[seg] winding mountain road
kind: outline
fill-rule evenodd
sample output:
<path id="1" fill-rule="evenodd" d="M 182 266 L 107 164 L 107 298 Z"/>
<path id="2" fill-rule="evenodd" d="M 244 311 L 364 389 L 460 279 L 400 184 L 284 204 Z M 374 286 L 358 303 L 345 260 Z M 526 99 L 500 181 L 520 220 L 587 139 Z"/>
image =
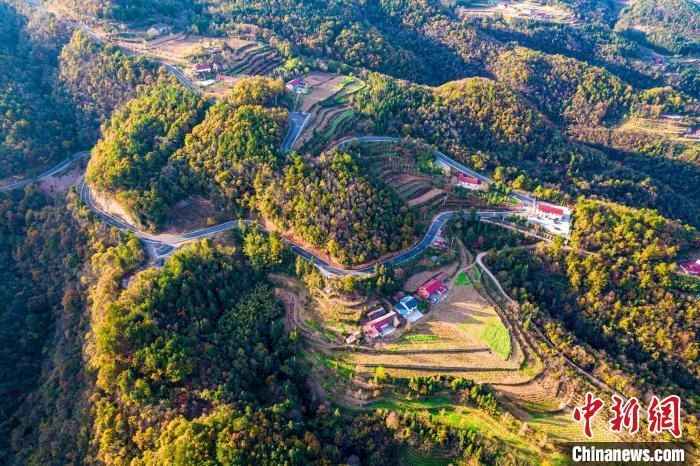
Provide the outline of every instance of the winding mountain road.
<path id="1" fill-rule="evenodd" d="M 538 325 L 533 325 L 534 330 L 538 337 L 563 358 L 567 365 L 576 372 L 586 378 L 595 386 L 609 393 L 622 397 L 622 395 L 602 380 L 588 371 L 582 368 L 569 357 L 556 347 L 550 340 L 541 330 Z M 495 276 L 486 266 L 483 262 L 483 258 L 488 255 L 488 251 L 479 253 L 476 257 L 475 263 L 482 271 L 482 273 L 488 276 L 496 286 L 499 292 L 505 299 L 510 306 L 519 306 L 518 302 L 512 299 L 504 290 L 498 279 Z"/>
<path id="2" fill-rule="evenodd" d="M 75 162 L 90 156 L 90 151 L 82 151 L 72 155 L 47 171 L 34 177 L 27 178 L 23 180 L 17 181 L 6 185 L 0 186 L 0 191 L 8 191 L 22 188 L 34 182 L 43 180 L 62 172 Z"/>
<path id="3" fill-rule="evenodd" d="M 104 211 L 97 206 L 92 198 L 91 191 L 87 183 L 82 183 L 80 187 L 80 198 L 102 221 L 118 229 L 131 231 L 140 239 L 157 247 L 161 245 L 166 246 L 164 256 L 178 246 L 185 243 L 213 236 L 221 232 L 238 227 L 242 224 L 248 225 L 255 224 L 255 221 L 247 219 L 234 220 L 217 225 L 181 234 L 152 234 L 145 232 L 126 222 Z M 344 276 L 351 275 L 360 277 L 372 274 L 376 267 L 397 265 L 413 259 L 428 248 L 444 224 L 455 215 L 460 214 L 459 210 L 439 213 L 434 217 L 428 230 L 421 241 L 416 245 L 397 255 L 371 266 L 359 269 L 349 269 L 337 267 L 300 245 L 285 239 L 285 241 L 296 254 L 312 262 L 325 274 L 331 276 Z M 510 212 L 492 212 L 477 212 L 481 218 L 494 218 L 510 214 Z M 264 226 L 259 225 L 262 230 L 268 232 Z"/>
<path id="4" fill-rule="evenodd" d="M 62 18 L 52 12 L 45 6 L 36 0 L 27 0 L 27 3 L 32 7 L 41 11 L 52 14 L 56 19 L 64 24 L 69 26 L 74 29 L 79 29 L 89 36 L 97 42 L 103 44 L 107 42 L 104 37 L 101 36 L 94 32 L 90 27 L 83 23 Z M 199 91 L 188 77 L 177 68 L 161 60 L 156 60 L 170 72 L 186 87 L 195 92 L 199 93 Z M 138 53 L 126 48 L 119 46 L 119 48 L 129 56 L 137 56 Z"/>

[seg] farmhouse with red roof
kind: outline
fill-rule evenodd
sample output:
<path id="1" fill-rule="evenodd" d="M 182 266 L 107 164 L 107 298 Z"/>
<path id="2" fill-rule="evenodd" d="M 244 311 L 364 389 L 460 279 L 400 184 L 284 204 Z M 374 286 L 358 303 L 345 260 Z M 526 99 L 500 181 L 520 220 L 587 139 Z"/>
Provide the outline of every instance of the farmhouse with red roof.
<path id="1" fill-rule="evenodd" d="M 441 281 L 435 279 L 431 279 L 418 289 L 418 295 L 422 298 L 432 303 L 436 303 L 442 300 L 445 296 L 448 289 Z"/>
<path id="2" fill-rule="evenodd" d="M 391 311 L 368 322 L 363 326 L 363 330 L 368 337 L 372 339 L 387 335 L 394 331 L 400 322 L 395 311 Z"/>
<path id="3" fill-rule="evenodd" d="M 679 264 L 679 267 L 684 273 L 692 275 L 700 275 L 700 258 L 694 262 L 687 262 Z"/>
<path id="4" fill-rule="evenodd" d="M 538 225 L 542 228 L 551 233 L 567 237 L 570 235 L 571 225 L 572 206 L 566 207 L 540 202 L 535 200 L 527 219 L 531 223 Z"/>
<path id="5" fill-rule="evenodd" d="M 484 186 L 482 182 L 477 178 L 468 175 L 462 172 L 459 172 L 458 177 L 458 185 L 467 189 L 476 190 L 480 189 Z"/>
<path id="6" fill-rule="evenodd" d="M 303 78 L 295 78 L 286 83 L 286 89 L 291 92 L 302 93 L 306 92 L 308 89 L 308 85 L 304 82 Z"/>
<path id="7" fill-rule="evenodd" d="M 537 210 L 536 215 L 541 217 L 553 219 L 557 220 L 561 220 L 565 214 L 564 208 L 542 203 L 537 204 Z"/>

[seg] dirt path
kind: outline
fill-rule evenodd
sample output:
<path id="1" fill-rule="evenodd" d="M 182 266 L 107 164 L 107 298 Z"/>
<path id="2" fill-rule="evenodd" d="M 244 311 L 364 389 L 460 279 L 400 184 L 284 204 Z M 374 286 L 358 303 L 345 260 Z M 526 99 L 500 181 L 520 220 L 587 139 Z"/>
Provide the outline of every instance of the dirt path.
<path id="1" fill-rule="evenodd" d="M 607 385 L 607 384 L 597 377 L 579 366 L 572 360 L 558 349 L 544 334 L 537 325 L 531 325 L 537 335 L 542 340 L 552 349 L 563 358 L 570 367 L 578 373 L 590 381 L 594 386 L 611 394 L 615 394 L 622 397 L 623 396 Z M 519 303 L 512 299 L 503 289 L 500 283 L 489 269 L 483 263 L 482 259 L 489 252 L 482 252 L 477 255 L 476 263 L 481 269 L 495 284 L 499 292 L 511 306 L 518 307 Z"/>

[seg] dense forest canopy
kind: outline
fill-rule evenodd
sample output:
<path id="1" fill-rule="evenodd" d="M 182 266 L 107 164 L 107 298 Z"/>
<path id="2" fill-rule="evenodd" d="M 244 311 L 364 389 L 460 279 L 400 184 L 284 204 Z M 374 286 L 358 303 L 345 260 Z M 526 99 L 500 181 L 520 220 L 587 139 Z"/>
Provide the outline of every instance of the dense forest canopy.
<path id="1" fill-rule="evenodd" d="M 116 113 L 105 127 L 103 136 L 93 150 L 86 177 L 97 190 L 116 196 L 118 201 L 143 224 L 153 227 L 163 221 L 167 206 L 173 197 L 172 189 L 166 185 L 162 174 L 174 152 L 184 145 L 185 137 L 202 118 L 207 104 L 193 92 L 176 85 L 160 85 L 131 101 Z"/>
<path id="2" fill-rule="evenodd" d="M 91 147 L 97 141 L 101 124 L 108 120 L 114 110 L 122 106 L 126 101 L 135 96 L 140 87 L 153 85 L 160 81 L 173 81 L 172 77 L 158 69 L 144 57 L 130 57 L 117 47 L 100 45 L 78 29 L 72 36 L 70 42 L 63 47 L 59 60 L 59 72 L 58 81 L 75 110 L 78 128 L 77 138 L 81 147 Z"/>
<path id="3" fill-rule="evenodd" d="M 355 154 L 338 149 L 322 156 L 317 166 L 306 162 L 300 157 L 293 158 L 283 174 L 279 184 L 269 184 L 261 194 L 260 212 L 285 229 L 290 228 L 304 240 L 322 249 L 340 262 L 346 264 L 361 264 L 390 252 L 405 249 L 412 244 L 417 228 L 416 215 L 394 192 L 372 177 L 366 175 Z"/>
<path id="4" fill-rule="evenodd" d="M 64 158 L 77 147 L 74 135 L 75 128 L 71 110 L 65 98 L 56 91 L 56 78 L 60 48 L 69 39 L 69 32 L 63 24 L 45 14 L 29 19 L 18 12 L 12 5 L 2 2 L 0 6 L 0 54 L 4 58 L 0 73 L 0 179 L 17 174 L 21 174 L 29 168 L 47 166 Z"/>
<path id="5" fill-rule="evenodd" d="M 244 102 L 269 100 L 276 88 L 266 85 L 266 80 L 255 80 L 257 92 L 249 93 L 244 84 L 235 89 L 231 100 L 223 100 L 211 105 L 193 92 L 178 85 L 157 85 L 130 101 L 116 113 L 104 128 L 102 137 L 94 149 L 87 176 L 97 190 L 112 195 L 142 225 L 154 229 L 164 224 L 169 207 L 177 201 L 197 193 L 213 198 L 220 207 L 242 214 L 248 209 L 248 201 L 253 192 L 255 180 L 269 178 L 279 159 L 279 147 L 286 125 L 286 111 L 278 108 L 270 109 Z"/>
<path id="6" fill-rule="evenodd" d="M 579 141 L 571 140 L 525 99 L 503 84 L 482 78 L 471 78 L 432 89 L 372 73 L 366 78 L 367 86 L 353 97 L 353 105 L 373 122 L 375 132 L 417 137 L 432 143 L 466 165 L 493 172 L 500 167 L 513 187 L 532 190 L 539 196 L 556 201 L 573 200 L 581 194 L 602 196 L 615 201 L 629 203 L 637 207 L 654 207 L 672 218 L 678 218 L 696 226 L 700 225 L 700 192 L 696 189 L 700 180 L 700 169 L 697 164 L 682 159 L 697 160 L 697 144 L 675 144 L 647 135 L 642 137 L 635 133 L 612 133 L 605 129 L 592 129 L 580 124 L 570 131 Z M 590 79 L 590 92 L 580 85 L 571 96 L 566 91 L 559 94 L 549 86 L 567 87 L 559 81 L 543 83 L 532 96 L 559 95 L 565 104 L 571 117 L 590 122 L 591 115 L 586 109 L 599 109 L 601 115 L 612 111 L 628 99 L 629 87 L 617 88 L 625 92 L 610 101 L 603 99 L 597 103 L 581 103 L 591 99 L 597 89 L 610 90 L 605 80 Z M 634 100 L 654 99 L 650 92 Z M 589 139 L 596 148 L 582 143 Z"/>
<path id="7" fill-rule="evenodd" d="M 257 105 L 246 104 L 237 107 L 226 101 L 221 101 L 211 107 L 203 121 L 195 127 L 187 137 L 184 145 L 173 157 L 172 167 L 168 176 L 187 193 L 197 190 L 214 198 L 220 206 L 241 216 L 249 209 L 251 200 L 256 188 L 271 181 L 281 165 L 279 145 L 287 125 L 285 111 L 279 108 L 267 109 Z"/>
<path id="8" fill-rule="evenodd" d="M 636 210 L 620 205 L 581 199 L 575 206 L 576 220 L 571 243 L 575 249 L 569 252 L 556 248 L 532 255 L 526 251 L 502 251 L 494 253 L 489 259 L 508 288 L 531 310 L 539 308 L 550 316 L 560 320 L 581 340 L 621 361 L 630 375 L 639 376 L 644 382 L 664 386 L 671 384 L 697 397 L 700 364 L 698 297 L 676 290 L 675 261 L 697 234 L 694 230 L 663 218 L 657 212 L 646 209 Z M 580 360 L 585 366 L 592 363 L 584 358 Z"/>
<path id="9" fill-rule="evenodd" d="M 690 54 L 700 52 L 700 6 L 692 0 L 635 0 L 621 12 L 617 27 L 632 35 L 641 34 L 650 45 L 663 51 L 675 54 Z"/>

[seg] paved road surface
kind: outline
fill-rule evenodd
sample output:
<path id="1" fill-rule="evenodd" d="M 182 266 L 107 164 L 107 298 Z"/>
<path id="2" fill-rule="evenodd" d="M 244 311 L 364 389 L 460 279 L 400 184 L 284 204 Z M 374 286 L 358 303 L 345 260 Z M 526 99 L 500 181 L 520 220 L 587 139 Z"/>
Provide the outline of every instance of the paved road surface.
<path id="1" fill-rule="evenodd" d="M 303 112 L 290 112 L 289 115 L 290 128 L 281 146 L 282 152 L 289 152 L 304 128 L 309 117 L 309 113 Z"/>
<path id="2" fill-rule="evenodd" d="M 83 182 L 80 187 L 81 200 L 103 221 L 116 228 L 130 231 L 154 248 L 158 260 L 162 260 L 180 244 L 212 236 L 223 231 L 237 227 L 242 223 L 251 224 L 251 220 L 234 220 L 213 226 L 178 235 L 170 234 L 152 234 L 144 232 L 132 225 L 100 209 L 93 201 L 89 186 Z M 385 266 L 394 266 L 407 262 L 424 252 L 430 245 L 442 227 L 450 218 L 460 212 L 454 211 L 439 213 L 432 219 L 429 229 L 419 243 L 398 255 L 380 262 L 375 265 L 361 269 L 346 269 L 333 266 L 324 259 L 299 245 L 287 241 L 293 252 L 311 261 L 325 274 L 333 276 L 365 276 L 373 273 L 376 267 Z M 41 179 L 59 172 L 67 167 L 73 160 L 67 160 L 36 178 Z M 512 214 L 512 212 L 503 212 L 486 211 L 477 213 L 481 219 L 497 218 Z M 396 142 L 397 138 L 377 137 L 353 139 L 368 142 Z M 34 180 L 25 180 L 5 187 L 6 190 L 15 189 Z M 90 152 L 83 152 L 80 157 L 88 156 Z M 344 145 L 351 141 L 347 140 L 339 144 Z M 302 121 L 300 128 L 304 126 Z"/>
<path id="3" fill-rule="evenodd" d="M 199 93 L 199 91 L 194 85 L 190 79 L 181 71 L 177 68 L 167 63 L 160 61 L 161 64 L 169 71 L 185 86 L 191 90 L 195 92 Z"/>
<path id="4" fill-rule="evenodd" d="M 165 255 L 179 244 L 211 236 L 228 229 L 238 227 L 240 222 L 250 222 L 245 220 L 237 220 L 179 235 L 155 235 L 146 233 L 98 208 L 92 200 L 89 187 L 84 182 L 80 188 L 81 198 L 98 217 L 113 227 L 134 232 L 139 238 L 154 245 L 157 251 L 165 251 Z M 329 275 L 341 276 L 348 275 L 362 276 L 370 274 L 378 267 L 384 265 L 390 266 L 401 264 L 418 256 L 428 248 L 441 228 L 456 212 L 444 212 L 439 214 L 432 220 L 429 230 L 418 244 L 398 255 L 367 268 L 356 270 L 343 269 L 335 267 L 301 246 L 291 243 L 291 249 L 299 255 L 314 262 L 321 271 Z M 290 112 L 290 129 L 281 146 L 282 152 L 288 152 L 302 131 L 309 117 L 309 113 L 297 112 Z M 449 165 L 489 183 L 491 180 L 472 171 L 438 151 L 435 155 Z M 345 145 L 353 140 L 364 142 L 399 142 L 400 138 L 386 137 L 360 137 L 342 141 L 339 145 Z M 188 88 L 196 90 L 191 81 L 177 68 L 166 63 L 160 62 Z M 64 23 L 82 30 L 97 41 L 103 41 L 86 25 L 64 20 Z M 480 212 L 479 215 L 484 218 L 492 218 L 510 214 L 510 212 Z M 41 10 L 47 9 L 35 0 L 28 0 L 29 4 Z M 61 164 L 48 172 L 48 176 L 61 170 Z M 514 193 L 515 197 L 525 202 L 530 199 Z"/>
<path id="5" fill-rule="evenodd" d="M 36 181 L 40 181 L 63 171 L 76 161 L 80 160 L 90 155 L 90 151 L 85 151 L 76 153 L 61 162 L 57 165 L 45 172 L 35 177 L 29 178 L 6 185 L 0 187 L 0 191 L 8 191 L 21 188 Z"/>

